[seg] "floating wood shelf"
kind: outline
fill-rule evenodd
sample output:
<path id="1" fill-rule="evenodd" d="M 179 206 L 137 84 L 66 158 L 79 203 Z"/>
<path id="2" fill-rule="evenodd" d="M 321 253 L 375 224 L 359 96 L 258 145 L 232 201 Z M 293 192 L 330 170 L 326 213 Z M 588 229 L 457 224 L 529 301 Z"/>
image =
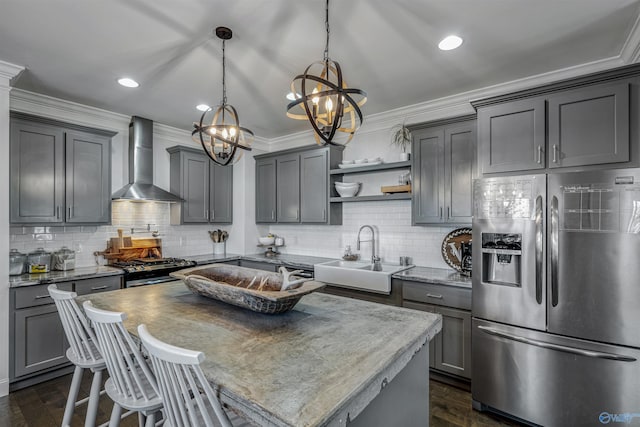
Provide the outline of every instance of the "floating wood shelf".
<path id="1" fill-rule="evenodd" d="M 349 197 L 331 197 L 330 200 L 331 203 L 354 202 L 377 201 L 402 200 L 411 200 L 411 193 L 394 193 L 396 194 L 380 195 L 363 196 Z"/>

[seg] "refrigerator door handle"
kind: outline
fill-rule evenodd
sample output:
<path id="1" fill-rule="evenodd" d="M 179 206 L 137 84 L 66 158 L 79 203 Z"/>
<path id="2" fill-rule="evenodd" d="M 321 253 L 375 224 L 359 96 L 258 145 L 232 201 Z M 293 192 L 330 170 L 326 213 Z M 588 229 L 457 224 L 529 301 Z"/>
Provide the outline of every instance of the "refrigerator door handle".
<path id="1" fill-rule="evenodd" d="M 558 292 L 558 262 L 559 256 L 558 251 L 559 225 L 558 200 L 557 196 L 553 196 L 551 202 L 551 206 L 550 210 L 551 218 L 550 247 L 551 253 L 551 272 L 550 276 L 551 284 L 551 299 L 552 307 L 557 307 L 559 299 Z"/>
<path id="2" fill-rule="evenodd" d="M 635 362 L 637 359 L 633 357 L 611 353 L 588 350 L 579 348 L 555 344 L 528 338 L 516 335 L 490 327 L 482 326 L 478 326 L 479 329 L 488 334 L 539 347 L 568 353 L 588 357 L 606 359 L 625 362 Z"/>
<path id="3" fill-rule="evenodd" d="M 543 270 L 542 272 L 543 264 L 543 226 L 542 222 L 543 212 L 542 214 L 543 207 L 542 196 L 538 195 L 536 199 L 535 216 L 535 261 L 536 275 L 535 279 L 536 283 L 536 300 L 538 304 L 542 304 L 542 290 Z"/>

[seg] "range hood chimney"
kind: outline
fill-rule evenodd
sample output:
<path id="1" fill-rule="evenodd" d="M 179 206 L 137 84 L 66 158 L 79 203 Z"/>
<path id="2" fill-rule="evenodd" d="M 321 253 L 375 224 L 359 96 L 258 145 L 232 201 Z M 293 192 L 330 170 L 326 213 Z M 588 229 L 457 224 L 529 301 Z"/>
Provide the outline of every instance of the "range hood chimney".
<path id="1" fill-rule="evenodd" d="M 117 191 L 112 194 L 112 200 L 119 200 L 158 201 L 173 202 L 182 202 L 181 198 L 154 185 L 153 184 L 153 121 L 144 118 L 133 116 L 129 128 L 129 183 Z"/>

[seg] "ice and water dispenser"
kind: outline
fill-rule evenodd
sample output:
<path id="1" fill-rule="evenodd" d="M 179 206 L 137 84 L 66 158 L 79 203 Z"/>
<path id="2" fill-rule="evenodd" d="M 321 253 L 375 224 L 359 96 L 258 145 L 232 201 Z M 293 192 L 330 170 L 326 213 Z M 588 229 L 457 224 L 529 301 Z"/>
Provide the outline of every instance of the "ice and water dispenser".
<path id="1" fill-rule="evenodd" d="M 490 233 L 482 233 L 481 255 L 482 257 L 482 281 L 486 283 L 513 286 L 521 286 L 522 234 Z"/>

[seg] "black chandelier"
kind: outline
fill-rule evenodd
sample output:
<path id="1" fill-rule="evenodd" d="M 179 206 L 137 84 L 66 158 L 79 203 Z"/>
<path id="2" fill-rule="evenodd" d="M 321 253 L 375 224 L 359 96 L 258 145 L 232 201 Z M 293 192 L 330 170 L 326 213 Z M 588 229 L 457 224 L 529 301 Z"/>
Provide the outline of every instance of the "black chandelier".
<path id="1" fill-rule="evenodd" d="M 360 108 L 367 100 L 365 91 L 359 89 L 349 88 L 343 78 L 340 65 L 329 58 L 329 38 L 330 34 L 329 19 L 329 0 L 326 0 L 325 20 L 326 34 L 326 43 L 324 53 L 324 59 L 313 63 L 306 68 L 303 74 L 295 76 L 291 84 L 291 90 L 295 100 L 287 105 L 287 117 L 299 120 L 308 120 L 313 127 L 315 140 L 318 144 L 345 145 L 352 139 L 355 132 L 362 125 L 363 117 Z"/>
<path id="2" fill-rule="evenodd" d="M 226 89 L 225 42 L 233 37 L 231 29 L 224 27 L 216 27 L 215 32 L 216 36 L 222 40 L 222 77 L 223 95 L 221 104 L 214 111 L 211 107 L 203 113 L 199 122 L 194 124 L 192 135 L 193 140 L 200 143 L 208 156 L 216 163 L 223 166 L 235 163 L 241 158 L 244 151 L 251 151 L 250 145 L 254 138 L 253 132 L 248 129 L 241 127 L 237 111 L 233 106 L 227 103 Z M 206 120 L 206 116 L 213 111 L 211 120 Z"/>

